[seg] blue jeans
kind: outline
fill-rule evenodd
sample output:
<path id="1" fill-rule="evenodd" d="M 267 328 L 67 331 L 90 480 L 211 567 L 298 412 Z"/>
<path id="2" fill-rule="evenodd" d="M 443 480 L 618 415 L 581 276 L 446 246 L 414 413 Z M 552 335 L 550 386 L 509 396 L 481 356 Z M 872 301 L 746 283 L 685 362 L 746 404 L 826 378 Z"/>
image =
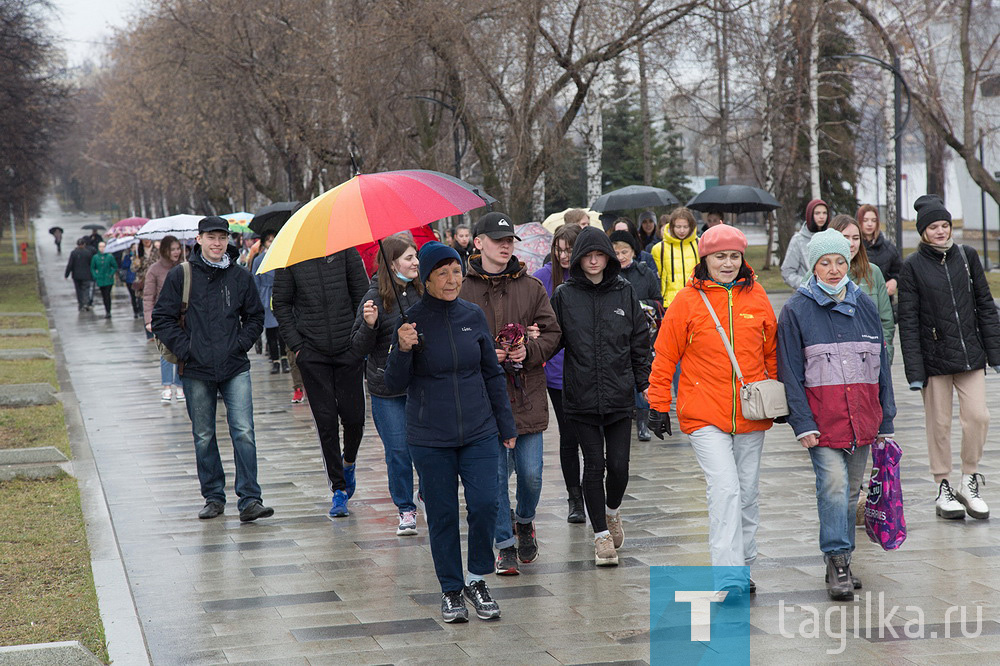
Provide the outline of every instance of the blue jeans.
<path id="1" fill-rule="evenodd" d="M 857 447 L 852 454 L 846 449 L 835 449 L 828 447 L 818 446 L 808 449 L 816 477 L 816 492 L 820 529 L 820 548 L 826 558 L 833 555 L 850 554 L 855 548 L 855 533 L 856 507 L 862 479 L 870 452 L 869 446 Z"/>
<path id="2" fill-rule="evenodd" d="M 514 449 L 502 449 L 498 458 L 498 507 L 494 539 L 496 547 L 500 549 L 515 545 L 516 540 L 513 534 L 510 519 L 510 502 L 508 488 L 508 482 L 512 472 L 517 472 L 515 521 L 522 524 L 532 523 L 541 494 L 543 458 L 543 436 L 540 432 L 521 435 L 517 437 Z"/>
<path id="3" fill-rule="evenodd" d="M 178 366 L 165 360 L 162 356 L 160 359 L 161 383 L 164 386 L 174 385 L 181 386 L 181 381 L 178 372 Z"/>
<path id="4" fill-rule="evenodd" d="M 470 573 L 482 576 L 493 573 L 495 566 L 490 540 L 492 528 L 496 520 L 497 500 L 497 457 L 501 446 L 496 435 L 459 447 L 440 447 L 410 446 L 411 457 L 421 479 L 432 557 L 442 592 L 462 591 L 465 581 L 462 568 L 461 537 L 459 527 L 459 511 L 458 482 L 460 477 L 463 485 L 468 526 L 468 543 L 467 566 Z"/>
<path id="5" fill-rule="evenodd" d="M 386 398 L 372 395 L 371 399 L 373 420 L 377 431 L 383 443 L 390 495 L 399 512 L 412 511 L 416 509 L 413 499 L 413 465 L 406 439 L 406 396 Z"/>
<path id="6" fill-rule="evenodd" d="M 215 501 L 225 504 L 225 474 L 220 456 L 216 434 L 216 418 L 217 396 L 220 392 L 225 404 L 230 436 L 233 443 L 236 473 L 235 488 L 238 498 L 238 509 L 243 510 L 252 500 L 261 500 L 261 491 L 257 481 L 257 467 L 250 372 L 247 370 L 223 382 L 218 382 L 182 377 L 183 385 L 186 396 L 186 406 L 192 424 L 198 473 L 202 494 L 206 501 Z"/>

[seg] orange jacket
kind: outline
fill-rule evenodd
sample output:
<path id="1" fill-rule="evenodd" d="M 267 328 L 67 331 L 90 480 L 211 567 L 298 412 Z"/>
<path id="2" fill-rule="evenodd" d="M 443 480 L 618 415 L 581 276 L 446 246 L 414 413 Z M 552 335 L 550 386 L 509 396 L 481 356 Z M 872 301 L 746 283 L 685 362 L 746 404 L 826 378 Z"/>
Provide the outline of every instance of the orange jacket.
<path id="1" fill-rule="evenodd" d="M 728 433 L 737 434 L 766 430 L 772 426 L 772 420 L 751 421 L 743 418 L 739 398 L 739 383 L 724 345 L 699 291 L 705 292 L 730 340 L 746 382 L 777 377 L 776 317 L 763 287 L 755 283 L 751 290 L 738 286 L 728 289 L 713 282 L 693 279 L 679 292 L 665 315 L 655 345 L 655 355 L 650 378 L 649 401 L 652 408 L 665 413 L 671 407 L 671 383 L 677 362 L 683 363 L 678 389 L 677 412 L 680 429 L 687 434 L 710 425 Z"/>

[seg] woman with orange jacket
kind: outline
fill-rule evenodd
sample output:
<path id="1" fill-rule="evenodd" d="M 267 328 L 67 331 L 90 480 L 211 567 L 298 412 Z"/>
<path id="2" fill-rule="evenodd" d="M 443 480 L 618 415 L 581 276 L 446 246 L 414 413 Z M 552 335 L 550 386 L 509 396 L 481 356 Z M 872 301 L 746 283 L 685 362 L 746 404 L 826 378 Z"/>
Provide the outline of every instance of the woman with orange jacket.
<path id="1" fill-rule="evenodd" d="M 650 427 L 661 440 L 663 431 L 670 433 L 671 382 L 676 365 L 684 361 L 679 383 L 676 410 L 681 430 L 687 434 L 707 481 L 711 565 L 726 567 L 748 567 L 722 577 L 730 594 L 755 593 L 757 588 L 748 571 L 758 552 L 755 537 L 759 521 L 758 491 L 760 461 L 765 433 L 772 425 L 772 420 L 748 420 L 743 416 L 739 399 L 739 380 L 703 296 L 707 298 L 731 344 L 746 383 L 777 377 L 776 319 L 770 301 L 743 256 L 748 243 L 743 233 L 729 225 L 716 225 L 705 232 L 698 243 L 700 259 L 687 286 L 677 294 L 662 323 L 656 342 L 649 389 Z"/>

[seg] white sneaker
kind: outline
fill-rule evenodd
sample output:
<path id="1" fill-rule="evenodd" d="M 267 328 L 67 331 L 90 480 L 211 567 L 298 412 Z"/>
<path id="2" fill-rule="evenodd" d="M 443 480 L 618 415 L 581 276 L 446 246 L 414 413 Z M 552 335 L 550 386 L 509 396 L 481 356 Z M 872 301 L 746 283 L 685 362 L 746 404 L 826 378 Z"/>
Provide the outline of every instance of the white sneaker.
<path id="1" fill-rule="evenodd" d="M 417 511 L 406 511 L 399 513 L 399 524 L 395 534 L 398 536 L 405 536 L 417 534 L 417 528 L 416 521 Z"/>
<path id="2" fill-rule="evenodd" d="M 955 497 L 948 481 L 944 478 L 939 485 L 939 492 L 935 503 L 936 509 L 936 515 L 946 519 L 963 519 L 965 516 L 965 508 Z"/>
<path id="3" fill-rule="evenodd" d="M 972 517 L 978 519 L 987 519 L 989 516 L 989 507 L 980 496 L 979 491 L 980 480 L 985 486 L 985 479 L 982 474 L 975 473 L 973 474 L 963 474 L 961 483 L 954 493 L 955 497 L 964 507 L 967 514 Z"/>
<path id="4" fill-rule="evenodd" d="M 186 399 L 184 392 L 182 387 L 178 386 L 174 390 L 174 396 L 177 401 L 185 401 Z"/>
<path id="5" fill-rule="evenodd" d="M 161 402 L 165 402 L 167 403 L 171 402 L 172 396 L 170 387 L 166 387 L 161 393 Z"/>

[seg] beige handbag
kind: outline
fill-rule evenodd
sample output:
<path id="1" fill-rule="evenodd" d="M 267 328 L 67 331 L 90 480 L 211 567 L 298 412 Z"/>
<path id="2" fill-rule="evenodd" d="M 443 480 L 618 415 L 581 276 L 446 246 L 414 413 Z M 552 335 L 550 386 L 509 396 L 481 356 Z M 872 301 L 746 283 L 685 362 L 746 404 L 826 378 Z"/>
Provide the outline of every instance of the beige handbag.
<path id="1" fill-rule="evenodd" d="M 190 263 L 185 261 L 181 264 L 183 273 L 182 300 L 178 319 L 181 329 L 185 329 L 186 315 L 189 304 L 192 278 L 191 273 L 191 267 Z M 158 338 L 153 337 L 156 347 L 163 359 L 172 364 L 180 364 L 180 362 L 174 353 Z"/>
<path id="2" fill-rule="evenodd" d="M 698 290 L 711 316 L 722 339 L 734 370 L 741 384 L 740 395 L 740 402 L 743 417 L 749 420 L 764 420 L 787 416 L 789 412 L 784 387 L 780 381 L 773 379 L 767 379 L 748 383 L 744 381 L 743 375 L 728 338 L 721 324 L 704 291 Z"/>

